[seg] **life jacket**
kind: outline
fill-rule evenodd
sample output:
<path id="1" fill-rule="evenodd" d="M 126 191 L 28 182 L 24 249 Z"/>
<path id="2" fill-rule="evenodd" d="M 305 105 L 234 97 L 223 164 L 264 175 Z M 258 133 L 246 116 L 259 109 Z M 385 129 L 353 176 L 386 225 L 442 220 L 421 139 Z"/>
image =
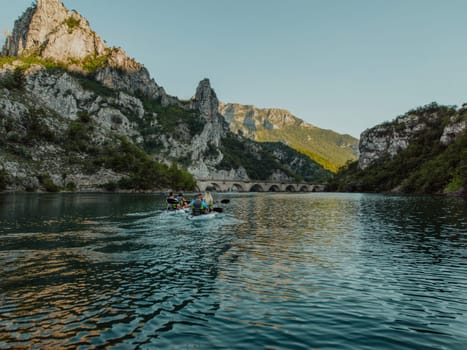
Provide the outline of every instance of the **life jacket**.
<path id="1" fill-rule="evenodd" d="M 186 204 L 186 202 L 183 197 L 177 197 L 176 199 L 177 199 L 179 203 L 183 208 Z"/>
<path id="2" fill-rule="evenodd" d="M 197 200 L 194 200 L 191 207 L 192 207 L 192 215 L 197 216 L 205 213 L 205 209 L 201 200 L 199 199 L 195 199 Z"/>

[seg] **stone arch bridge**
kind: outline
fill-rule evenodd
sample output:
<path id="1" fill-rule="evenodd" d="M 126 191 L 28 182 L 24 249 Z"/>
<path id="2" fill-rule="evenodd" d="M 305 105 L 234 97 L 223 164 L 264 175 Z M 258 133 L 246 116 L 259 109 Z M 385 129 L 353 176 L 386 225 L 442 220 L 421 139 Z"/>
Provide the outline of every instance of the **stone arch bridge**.
<path id="1" fill-rule="evenodd" d="M 252 180 L 248 181 L 236 180 L 208 179 L 197 179 L 197 191 L 202 192 L 209 188 L 214 191 L 221 192 L 317 192 L 324 191 L 324 185 L 319 184 L 299 183 L 295 183 L 271 181 L 256 181 Z"/>

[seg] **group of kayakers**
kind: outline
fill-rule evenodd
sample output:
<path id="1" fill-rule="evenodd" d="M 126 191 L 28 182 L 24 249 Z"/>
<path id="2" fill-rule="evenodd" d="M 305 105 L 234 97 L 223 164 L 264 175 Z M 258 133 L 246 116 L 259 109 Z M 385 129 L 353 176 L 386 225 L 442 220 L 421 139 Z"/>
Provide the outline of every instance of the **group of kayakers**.
<path id="1" fill-rule="evenodd" d="M 178 210 L 187 208 L 191 208 L 191 213 L 195 216 L 209 213 L 213 211 L 213 207 L 215 202 L 210 191 L 206 191 L 204 194 L 198 193 L 193 200 L 189 201 L 185 198 L 183 193 L 178 193 L 177 197 L 175 197 L 174 193 L 170 191 L 166 200 L 168 205 L 167 208 L 169 210 Z"/>

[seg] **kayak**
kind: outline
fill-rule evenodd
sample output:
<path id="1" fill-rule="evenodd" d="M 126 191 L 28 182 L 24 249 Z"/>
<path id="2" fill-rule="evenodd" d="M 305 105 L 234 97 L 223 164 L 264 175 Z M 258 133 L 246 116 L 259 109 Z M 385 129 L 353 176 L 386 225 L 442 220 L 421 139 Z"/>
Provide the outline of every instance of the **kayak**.
<path id="1" fill-rule="evenodd" d="M 183 209 L 178 209 L 172 210 L 174 209 L 168 209 L 166 212 L 169 214 L 173 215 L 188 214 L 191 210 L 189 208 L 185 208 Z"/>
<path id="2" fill-rule="evenodd" d="M 217 214 L 217 212 L 212 212 L 208 214 L 196 215 L 190 215 L 186 217 L 190 220 L 196 221 L 201 220 L 207 220 L 215 218 L 215 217 Z"/>

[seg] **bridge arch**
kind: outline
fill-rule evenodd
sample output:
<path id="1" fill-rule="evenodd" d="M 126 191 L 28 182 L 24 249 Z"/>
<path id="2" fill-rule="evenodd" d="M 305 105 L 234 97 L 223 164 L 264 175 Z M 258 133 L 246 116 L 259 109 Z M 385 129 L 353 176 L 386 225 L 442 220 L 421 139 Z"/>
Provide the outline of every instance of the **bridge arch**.
<path id="1" fill-rule="evenodd" d="M 288 185 L 285 190 L 287 192 L 295 192 L 296 190 L 294 186 L 292 185 Z"/>
<path id="2" fill-rule="evenodd" d="M 277 185 L 273 185 L 269 187 L 268 192 L 280 192 L 280 187 Z"/>
<path id="3" fill-rule="evenodd" d="M 222 187 L 218 184 L 214 182 L 210 183 L 207 187 L 206 185 L 206 190 L 210 191 L 214 191 L 218 192 L 222 191 Z"/>
<path id="4" fill-rule="evenodd" d="M 232 192 L 241 192 L 245 191 L 243 186 L 241 184 L 237 183 L 233 183 L 230 187 L 229 190 Z"/>
<path id="5" fill-rule="evenodd" d="M 301 192 L 309 192 L 310 190 L 309 191 L 309 186 L 307 185 L 302 185 L 299 190 Z"/>
<path id="6" fill-rule="evenodd" d="M 264 192 L 264 191 L 263 187 L 259 184 L 255 184 L 250 188 L 249 192 Z"/>

